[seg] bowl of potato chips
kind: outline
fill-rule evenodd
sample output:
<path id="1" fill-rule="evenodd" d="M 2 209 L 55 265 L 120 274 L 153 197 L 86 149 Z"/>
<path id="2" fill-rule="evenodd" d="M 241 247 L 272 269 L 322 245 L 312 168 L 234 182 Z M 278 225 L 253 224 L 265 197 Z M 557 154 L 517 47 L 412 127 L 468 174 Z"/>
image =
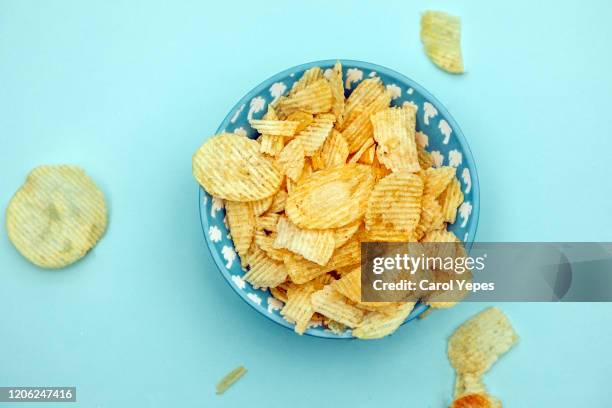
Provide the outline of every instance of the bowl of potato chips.
<path id="1" fill-rule="evenodd" d="M 380 338 L 391 334 L 402 324 L 419 316 L 433 304 L 424 299 L 417 302 L 362 302 L 360 290 L 360 242 L 472 242 L 477 228 L 479 207 L 478 179 L 473 158 L 466 140 L 457 124 L 440 102 L 414 81 L 387 68 L 370 63 L 348 60 L 327 60 L 296 66 L 271 77 L 246 94 L 227 115 L 213 136 L 204 141 L 193 155 L 193 175 L 199 183 L 199 205 L 202 228 L 214 261 L 233 290 L 252 307 L 273 321 L 298 333 L 327 338 Z"/>

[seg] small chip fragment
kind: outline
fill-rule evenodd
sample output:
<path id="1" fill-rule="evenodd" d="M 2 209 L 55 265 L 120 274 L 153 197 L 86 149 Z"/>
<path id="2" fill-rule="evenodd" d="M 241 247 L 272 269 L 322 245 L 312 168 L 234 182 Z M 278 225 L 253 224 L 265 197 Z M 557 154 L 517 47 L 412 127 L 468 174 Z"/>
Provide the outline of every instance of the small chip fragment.
<path id="1" fill-rule="evenodd" d="M 464 200 L 460 182 L 454 177 L 443 192 L 438 198 L 439 203 L 441 204 L 441 208 L 445 223 L 453 224 L 455 222 L 458 208 Z"/>
<path id="2" fill-rule="evenodd" d="M 463 73 L 464 69 L 461 50 L 461 22 L 460 18 L 443 12 L 427 11 L 422 15 L 421 22 L 421 30 L 420 34 L 426 54 L 435 65 L 447 72 L 456 74 Z"/>
<path id="3" fill-rule="evenodd" d="M 230 372 L 224 377 L 221 380 L 216 386 L 216 394 L 219 395 L 223 394 L 226 391 L 248 371 L 244 366 L 239 366 Z"/>
<path id="4" fill-rule="evenodd" d="M 229 227 L 230 228 L 235 248 L 242 260 L 247 254 L 253 240 L 255 229 L 255 219 L 251 205 L 247 202 L 226 201 L 225 206 L 227 219 Z"/>

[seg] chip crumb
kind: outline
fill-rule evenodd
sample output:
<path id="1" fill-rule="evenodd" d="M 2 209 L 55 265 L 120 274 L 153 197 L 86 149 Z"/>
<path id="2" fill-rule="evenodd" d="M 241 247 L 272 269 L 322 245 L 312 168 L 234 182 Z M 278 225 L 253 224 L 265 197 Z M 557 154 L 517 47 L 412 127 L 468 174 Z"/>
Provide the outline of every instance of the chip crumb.
<path id="1" fill-rule="evenodd" d="M 216 394 L 219 395 L 223 394 L 226 391 L 248 371 L 244 366 L 239 366 L 230 372 L 220 380 L 216 387 Z"/>

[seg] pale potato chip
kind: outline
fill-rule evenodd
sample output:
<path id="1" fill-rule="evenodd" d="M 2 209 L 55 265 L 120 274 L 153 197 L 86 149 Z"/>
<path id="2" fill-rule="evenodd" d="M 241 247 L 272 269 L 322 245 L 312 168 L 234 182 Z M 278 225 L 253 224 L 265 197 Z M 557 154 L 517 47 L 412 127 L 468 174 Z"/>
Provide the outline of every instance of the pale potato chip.
<path id="1" fill-rule="evenodd" d="M 373 78 L 369 78 L 360 82 L 350 95 L 346 101 L 344 116 L 344 120 L 338 122 L 339 131 L 345 128 L 353 121 L 362 114 L 366 107 L 374 102 L 378 98 L 386 92 L 385 87 L 379 77 L 375 77 Z"/>
<path id="2" fill-rule="evenodd" d="M 332 109 L 333 99 L 331 88 L 326 79 L 322 78 L 309 84 L 305 87 L 287 98 L 278 101 L 278 108 L 288 115 L 296 111 L 302 111 L 313 114 L 329 112 Z"/>
<path id="3" fill-rule="evenodd" d="M 223 378 L 216 386 L 216 394 L 218 395 L 222 394 L 226 391 L 248 371 L 244 366 L 240 366 L 233 370 L 225 376 Z"/>
<path id="4" fill-rule="evenodd" d="M 417 226 L 414 231 L 414 236 L 419 240 L 429 231 L 442 229 L 444 226 L 444 219 L 441 206 L 433 196 L 429 195 L 423 195 L 421 203 L 421 215 Z"/>
<path id="5" fill-rule="evenodd" d="M 416 109 L 411 105 L 407 105 L 401 108 L 389 108 L 382 110 L 371 116 L 374 138 L 378 145 L 376 151 L 379 161 L 394 172 L 405 170 L 412 172 L 416 172 L 420 170 L 416 140 L 415 139 Z"/>
<path id="6" fill-rule="evenodd" d="M 373 164 L 375 155 L 376 153 L 376 146 L 372 144 L 365 151 L 360 157 L 358 160 L 359 163 L 368 164 L 370 165 Z"/>
<path id="7" fill-rule="evenodd" d="M 304 89 L 309 85 L 323 78 L 323 73 L 320 67 L 316 66 L 305 71 L 300 79 L 294 83 L 289 93 L 289 96 L 295 95 L 298 92 Z"/>
<path id="8" fill-rule="evenodd" d="M 345 325 L 341 323 L 331 319 L 327 319 L 325 323 L 327 327 L 328 328 L 326 329 L 335 334 L 340 335 L 344 334 L 348 327 Z"/>
<path id="9" fill-rule="evenodd" d="M 443 166 L 436 168 L 431 168 L 427 169 L 421 173 L 423 177 L 424 185 L 424 195 L 428 195 L 436 198 L 444 191 L 455 176 L 456 168 L 449 166 Z"/>
<path id="10" fill-rule="evenodd" d="M 488 370 L 500 356 L 507 352 L 518 340 L 518 336 L 507 318 L 500 309 L 493 307 L 484 310 L 461 325 L 448 340 L 448 358 L 458 374 L 472 374 L 479 376 Z"/>
<path id="11" fill-rule="evenodd" d="M 276 161 L 277 165 L 288 178 L 295 181 L 301 176 L 305 160 L 305 151 L 299 137 L 289 142 L 280 153 Z"/>
<path id="12" fill-rule="evenodd" d="M 260 200 L 248 202 L 253 212 L 253 215 L 256 216 L 262 215 L 264 213 L 270 208 L 273 202 L 275 196 L 270 196 Z"/>
<path id="13" fill-rule="evenodd" d="M 443 192 L 438 198 L 439 203 L 441 204 L 442 212 L 445 221 L 452 225 L 455 222 L 457 213 L 457 209 L 464 200 L 460 182 L 454 177 Z"/>
<path id="14" fill-rule="evenodd" d="M 277 230 L 277 225 L 280 215 L 277 213 L 267 213 L 261 216 L 255 218 L 255 223 L 257 228 L 272 232 Z"/>
<path id="15" fill-rule="evenodd" d="M 386 90 L 381 94 L 370 104 L 364 107 L 357 117 L 342 129 L 342 133 L 349 145 L 349 151 L 352 153 L 358 151 L 361 146 L 370 138 L 373 136 L 373 127 L 370 119 L 371 116 L 384 109 L 388 108 L 391 100 L 390 94 Z"/>
<path id="16" fill-rule="evenodd" d="M 420 34 L 426 54 L 434 64 L 446 72 L 458 74 L 464 71 L 461 49 L 461 23 L 460 18 L 443 12 L 427 11 L 422 15 L 421 22 L 421 30 Z"/>
<path id="17" fill-rule="evenodd" d="M 284 260 L 289 275 L 292 281 L 299 284 L 307 282 L 316 278 L 326 273 L 359 263 L 361 259 L 360 254 L 360 243 L 355 240 L 351 240 L 341 247 L 336 249 L 327 265 L 322 266 L 295 255 L 285 257 Z"/>
<path id="18" fill-rule="evenodd" d="M 304 154 L 307 156 L 312 156 L 320 148 L 331 133 L 334 123 L 335 117 L 330 114 L 324 114 L 320 115 L 317 115 L 308 127 L 296 135 L 296 140 L 299 140 L 302 144 L 304 148 Z"/>
<path id="19" fill-rule="evenodd" d="M 361 220 L 357 220 L 359 221 L 354 222 L 343 227 L 338 228 L 334 230 L 334 235 L 335 247 L 338 248 L 342 246 L 352 238 L 355 234 L 361 225 Z"/>
<path id="20" fill-rule="evenodd" d="M 330 284 L 336 280 L 334 276 L 330 273 L 326 273 L 326 274 L 321 275 L 314 279 L 313 281 L 323 286 Z"/>
<path id="21" fill-rule="evenodd" d="M 423 147 L 417 145 L 418 160 L 421 169 L 425 170 L 432 167 L 434 162 L 432 157 L 430 153 Z"/>
<path id="22" fill-rule="evenodd" d="M 310 178 L 313 172 L 313 168 L 310 159 L 306 158 L 304 163 L 304 167 L 300 176 L 298 180 L 294 182 L 290 179 L 287 179 L 287 189 L 288 195 L 294 190 L 295 186 L 301 183 Z M 285 204 L 286 206 L 286 201 Z"/>
<path id="23" fill-rule="evenodd" d="M 226 200 L 225 205 L 227 220 L 231 233 L 232 238 L 235 248 L 242 261 L 249 250 L 254 237 L 255 229 L 255 219 L 251 205 L 247 202 L 238 202 Z"/>
<path id="24" fill-rule="evenodd" d="M 287 197 L 287 192 L 283 190 L 280 190 L 279 192 L 274 195 L 274 198 L 272 203 L 269 209 L 267 210 L 271 213 L 279 213 L 283 211 L 284 211 L 284 209 Z"/>
<path id="25" fill-rule="evenodd" d="M 338 122 L 342 123 L 343 119 L 343 115 L 345 103 L 344 86 L 343 84 L 342 67 L 341 63 L 338 61 L 334 66 L 330 74 L 327 78 L 329 82 L 333 97 L 332 112 L 335 116 Z"/>
<path id="26" fill-rule="evenodd" d="M 372 147 L 374 147 L 374 139 L 370 137 L 369 137 L 359 149 L 354 154 L 349 161 L 349 163 L 357 163 L 361 158 L 364 153 Z"/>
<path id="27" fill-rule="evenodd" d="M 356 303 L 361 301 L 361 267 L 359 266 L 339 279 L 335 281 L 331 284 L 332 288 L 347 298 Z"/>
<path id="28" fill-rule="evenodd" d="M 9 239 L 23 256 L 36 265 L 45 268 L 61 268 L 76 262 L 95 246 L 105 232 L 107 224 L 107 209 L 104 196 L 95 183 L 80 167 L 67 165 L 39 166 L 31 171 L 25 182 L 11 199 L 6 211 L 6 226 Z"/>
<path id="29" fill-rule="evenodd" d="M 407 302 L 397 306 L 394 313 L 390 314 L 386 314 L 378 312 L 374 312 L 368 313 L 360 324 L 352 332 L 353 336 L 362 339 L 376 339 L 384 337 L 391 334 L 397 330 L 406 319 L 407 319 L 414 307 L 415 303 Z"/>
<path id="30" fill-rule="evenodd" d="M 374 178 L 370 167 L 358 164 L 348 164 L 341 167 L 336 167 L 315 172 L 312 176 L 300 183 L 289 193 L 285 207 L 285 211 L 291 221 L 302 228 L 337 228 L 350 224 L 363 216 L 372 187 L 374 183 Z"/>
<path id="31" fill-rule="evenodd" d="M 232 201 L 255 201 L 271 196 L 277 192 L 282 182 L 282 175 L 271 160 L 259 153 L 259 143 L 254 140 L 232 134 L 225 133 L 213 137 L 205 142 L 196 152 L 193 157 L 193 175 L 209 194 Z"/>
<path id="32" fill-rule="evenodd" d="M 306 330 L 309 323 L 315 312 L 311 302 L 311 296 L 317 289 L 314 284 L 310 283 L 302 285 L 291 284 L 287 291 L 287 301 L 280 313 L 284 317 L 295 324 L 295 333 L 302 334 Z"/>
<path id="33" fill-rule="evenodd" d="M 257 130 L 260 134 L 273 136 L 292 137 L 294 136 L 298 127 L 299 122 L 293 121 L 273 120 L 255 119 L 250 119 L 250 126 Z"/>
<path id="34" fill-rule="evenodd" d="M 296 134 L 302 131 L 308 127 L 312 123 L 314 119 L 313 115 L 309 113 L 301 111 L 295 111 L 287 116 L 287 120 L 299 122 L 298 126 L 296 130 Z"/>
<path id="35" fill-rule="evenodd" d="M 264 135 L 265 134 L 260 136 L 259 140 L 260 144 L 260 152 L 275 157 L 281 152 L 285 144 L 285 138 L 281 136 Z"/>
<path id="36" fill-rule="evenodd" d="M 456 377 L 454 394 L 455 398 L 468 394 L 481 393 L 486 393 L 486 386 L 482 383 L 481 376 L 467 373 L 465 374 L 458 374 Z"/>
<path id="37" fill-rule="evenodd" d="M 311 261 L 323 266 L 327 264 L 335 248 L 334 241 L 334 232 L 330 230 L 304 229 L 300 228 L 284 217 L 280 217 L 277 226 L 277 236 L 273 246 L 276 248 L 285 248 L 293 252 L 302 256 L 307 260 Z"/>
<path id="38" fill-rule="evenodd" d="M 363 311 L 347 303 L 345 297 L 336 291 L 329 285 L 322 289 L 313 293 L 311 297 L 311 302 L 315 311 L 327 317 L 343 324 L 349 327 L 353 328 L 357 326 L 361 323 L 364 314 Z"/>
<path id="39" fill-rule="evenodd" d="M 252 246 L 246 257 L 248 264 L 250 268 L 244 276 L 244 280 L 252 284 L 254 288 L 262 288 L 275 287 L 284 282 L 288 276 L 284 263 L 276 261 L 269 257 L 265 252 L 255 245 L 256 246 Z"/>
<path id="40" fill-rule="evenodd" d="M 379 181 L 375 186 L 370 196 L 365 215 L 365 225 L 368 238 L 377 241 L 402 242 L 409 239 L 419 222 L 421 215 L 421 202 L 423 190 L 423 180 L 418 176 L 405 170 L 396 173 L 392 173 Z"/>
<path id="41" fill-rule="evenodd" d="M 320 149 L 312 157 L 312 161 L 314 170 L 319 170 L 328 168 L 341 166 L 345 164 L 349 154 L 348 144 L 342 134 L 332 128 L 332 133 L 327 138 Z"/>
<path id="42" fill-rule="evenodd" d="M 258 230 L 255 234 L 255 244 L 271 258 L 277 261 L 284 262 L 284 257 L 292 253 L 285 249 L 274 248 L 274 242 L 276 238 L 277 234 L 275 232 L 267 234 L 262 230 Z"/>

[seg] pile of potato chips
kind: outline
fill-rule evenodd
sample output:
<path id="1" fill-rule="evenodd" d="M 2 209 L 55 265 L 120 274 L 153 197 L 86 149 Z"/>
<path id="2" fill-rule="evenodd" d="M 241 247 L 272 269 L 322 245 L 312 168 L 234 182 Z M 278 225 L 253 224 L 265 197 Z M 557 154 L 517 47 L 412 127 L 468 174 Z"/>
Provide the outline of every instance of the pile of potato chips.
<path id="1" fill-rule="evenodd" d="M 408 104 L 402 107 L 390 107 L 391 97 L 380 78 L 374 77 L 363 80 L 346 99 L 344 90 L 342 68 L 339 62 L 331 69 L 311 68 L 296 82 L 288 94 L 279 98 L 261 119 L 253 119 L 250 125 L 261 134 L 256 140 L 235 134 L 220 134 L 206 141 L 193 155 L 193 175 L 209 193 L 225 200 L 227 220 L 235 246 L 242 263 L 248 270 L 244 278 L 255 287 L 269 288 L 273 296 L 285 303 L 281 313 L 288 321 L 295 323 L 295 332 L 302 334 L 314 320 L 334 331 L 351 329 L 354 336 L 361 338 L 379 338 L 394 332 L 411 312 L 414 303 L 362 302 L 360 286 L 360 241 L 396 242 L 458 242 L 457 238 L 446 230 L 447 223 L 454 223 L 457 207 L 464 201 L 454 167 L 432 167 L 433 159 L 416 138 L 416 108 Z"/>

